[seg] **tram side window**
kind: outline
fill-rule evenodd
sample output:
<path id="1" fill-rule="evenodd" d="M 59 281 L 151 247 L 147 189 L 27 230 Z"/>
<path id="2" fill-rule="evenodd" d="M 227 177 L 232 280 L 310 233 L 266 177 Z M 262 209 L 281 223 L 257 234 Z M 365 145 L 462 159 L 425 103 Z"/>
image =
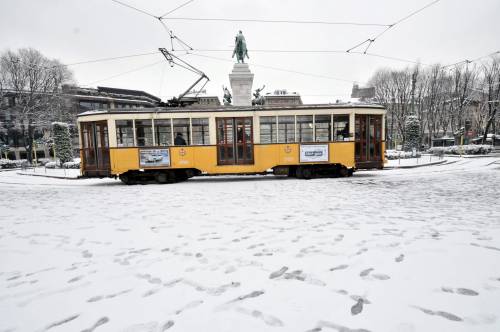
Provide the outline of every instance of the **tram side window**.
<path id="1" fill-rule="evenodd" d="M 276 117 L 274 116 L 262 116 L 264 117 L 260 117 L 260 143 L 276 143 L 277 141 L 276 128 Z"/>
<path id="2" fill-rule="evenodd" d="M 171 120 L 169 119 L 159 119 L 154 121 L 155 127 L 155 134 L 156 144 L 159 146 L 168 146 L 172 145 L 172 141 Z"/>
<path id="3" fill-rule="evenodd" d="M 298 141 L 301 142 L 313 142 L 313 116 L 311 115 L 307 115 L 303 116 L 297 116 L 297 125 Z"/>
<path id="4" fill-rule="evenodd" d="M 116 125 L 117 145 L 119 147 L 129 147 L 134 146 L 133 125 L 133 121 L 131 120 L 116 120 L 115 125 Z"/>
<path id="5" fill-rule="evenodd" d="M 192 144 L 195 145 L 208 145 L 209 143 L 209 123 L 208 118 L 194 118 L 190 121 L 192 121 Z"/>
<path id="6" fill-rule="evenodd" d="M 294 142 L 295 140 L 295 117 L 293 116 L 279 116 L 278 119 L 278 141 L 279 143 L 283 143 Z"/>
<path id="7" fill-rule="evenodd" d="M 178 133 L 182 134 L 182 137 L 185 141 L 187 145 L 191 145 L 190 133 L 189 126 L 190 128 L 189 119 L 187 118 L 185 119 L 173 119 L 173 124 L 174 136 L 177 136 Z"/>
<path id="8" fill-rule="evenodd" d="M 151 146 L 153 145 L 153 141 L 152 122 L 151 120 L 135 120 L 136 135 L 137 143 L 138 146 Z"/>
<path id="9" fill-rule="evenodd" d="M 343 141 L 347 139 L 349 139 L 349 115 L 334 115 L 333 120 L 334 138 L 333 136 L 334 141 Z"/>
<path id="10" fill-rule="evenodd" d="M 316 134 L 315 141 L 318 142 L 325 142 L 330 141 L 331 133 L 331 116 L 329 115 L 316 115 L 315 118 L 315 136 Z"/>

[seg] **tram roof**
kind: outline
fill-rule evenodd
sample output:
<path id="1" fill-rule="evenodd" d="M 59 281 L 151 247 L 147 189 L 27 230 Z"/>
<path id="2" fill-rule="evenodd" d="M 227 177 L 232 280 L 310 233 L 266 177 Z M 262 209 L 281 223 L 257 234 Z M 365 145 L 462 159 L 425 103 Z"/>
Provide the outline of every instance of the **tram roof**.
<path id="1" fill-rule="evenodd" d="M 127 114 L 150 113 L 184 113 L 207 112 L 229 112 L 234 111 L 238 112 L 245 111 L 280 111 L 326 109 L 384 109 L 383 105 L 359 103 L 344 103 L 342 104 L 316 104 L 294 105 L 276 105 L 270 106 L 266 105 L 260 106 L 199 106 L 201 105 L 174 108 L 168 107 L 138 108 L 119 108 L 87 111 L 77 115 L 79 116 L 84 116 L 102 114 Z"/>

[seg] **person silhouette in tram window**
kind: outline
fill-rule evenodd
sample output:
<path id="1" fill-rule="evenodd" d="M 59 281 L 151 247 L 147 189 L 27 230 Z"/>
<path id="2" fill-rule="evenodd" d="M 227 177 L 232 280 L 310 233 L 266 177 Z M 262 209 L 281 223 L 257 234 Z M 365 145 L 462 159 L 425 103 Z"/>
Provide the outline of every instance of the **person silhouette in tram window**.
<path id="1" fill-rule="evenodd" d="M 237 141 L 238 143 L 242 143 L 243 141 L 243 128 L 239 127 L 238 126 L 237 133 Z"/>
<path id="2" fill-rule="evenodd" d="M 176 135 L 175 139 L 174 140 L 174 145 L 187 145 L 182 133 L 178 132 Z"/>

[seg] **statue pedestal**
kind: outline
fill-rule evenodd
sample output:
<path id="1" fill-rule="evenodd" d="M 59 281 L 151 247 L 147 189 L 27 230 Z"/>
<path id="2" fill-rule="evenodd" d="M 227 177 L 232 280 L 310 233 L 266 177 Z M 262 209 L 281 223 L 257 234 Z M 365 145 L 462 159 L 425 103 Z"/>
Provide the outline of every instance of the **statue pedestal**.
<path id="1" fill-rule="evenodd" d="M 252 86 L 253 82 L 254 74 L 250 72 L 248 64 L 244 63 L 235 63 L 232 71 L 229 75 L 229 78 L 232 91 L 232 95 L 233 99 L 232 104 L 235 106 L 252 106 Z"/>

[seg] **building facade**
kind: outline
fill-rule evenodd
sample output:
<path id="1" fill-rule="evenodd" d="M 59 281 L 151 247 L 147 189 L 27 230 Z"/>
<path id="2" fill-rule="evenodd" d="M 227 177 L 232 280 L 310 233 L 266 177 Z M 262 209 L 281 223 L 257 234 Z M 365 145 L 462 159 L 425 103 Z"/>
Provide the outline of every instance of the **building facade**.
<path id="1" fill-rule="evenodd" d="M 161 105 L 161 99 L 143 91 L 107 87 L 87 88 L 64 85 L 58 95 L 60 111 L 56 116 L 53 112 L 47 112 L 49 119 L 45 118 L 33 123 L 34 128 L 34 140 L 40 144 L 35 144 L 34 148 L 37 158 L 48 158 L 54 155 L 50 149 L 51 127 L 50 122 L 55 121 L 62 121 L 70 123 L 70 128 L 73 138 L 73 144 L 76 153 L 78 149 L 78 134 L 76 130 L 76 115 L 85 111 L 101 109 L 127 109 L 156 107 Z M 8 146 L 7 158 L 12 159 L 27 159 L 26 123 L 22 119 L 22 109 L 19 105 L 19 94 L 14 91 L 4 90 L 1 95 L 0 102 L 0 145 Z M 44 142 L 48 144 L 39 143 Z"/>

